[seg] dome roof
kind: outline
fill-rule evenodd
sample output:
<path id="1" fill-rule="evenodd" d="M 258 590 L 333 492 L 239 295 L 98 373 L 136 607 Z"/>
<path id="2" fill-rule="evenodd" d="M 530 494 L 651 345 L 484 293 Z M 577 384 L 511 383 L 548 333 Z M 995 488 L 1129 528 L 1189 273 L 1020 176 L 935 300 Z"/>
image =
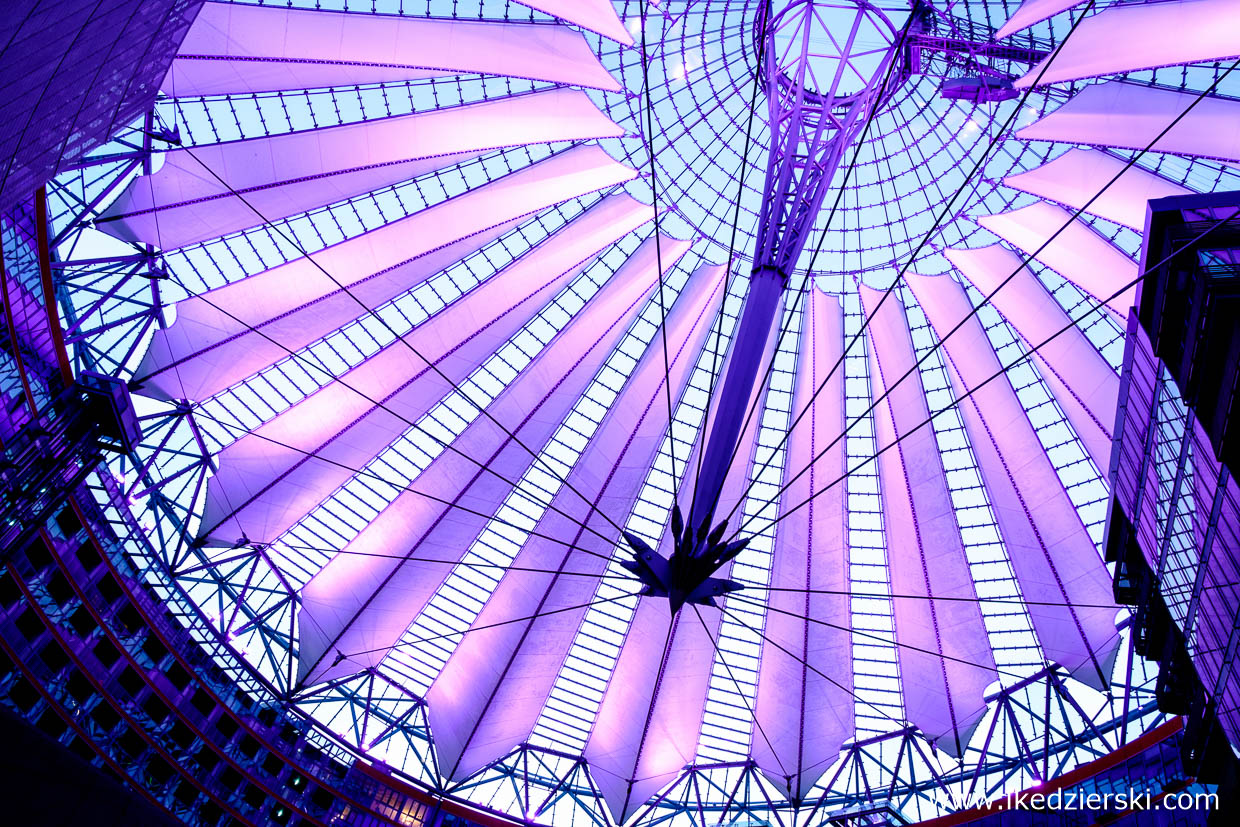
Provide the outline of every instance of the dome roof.
<path id="1" fill-rule="evenodd" d="M 815 95 L 839 66 L 862 66 L 851 82 L 882 86 L 842 149 L 764 339 L 738 341 L 775 162 L 764 72 L 768 39 L 766 3 L 743 0 L 450 0 L 300 3 L 207 3 L 181 47 L 136 157 L 112 144 L 60 185 L 96 206 L 65 266 L 67 305 L 106 324 L 79 324 L 69 343 L 83 364 L 130 380 L 146 422 L 144 446 L 111 470 L 143 535 L 133 555 L 195 607 L 197 632 L 246 686 L 422 784 L 535 820 L 681 817 L 702 824 L 875 803 L 917 819 L 942 812 L 931 785 L 1010 790 L 1086 761 L 1158 721 L 1099 552 L 1109 499 L 1108 468 L 1126 316 L 1138 285 L 1145 200 L 1236 186 L 1240 145 L 1232 2 L 1074 4 L 1044 0 L 939 3 L 775 2 L 772 13 L 814 15 Z M 668 605 L 666 559 L 697 527 L 684 525 L 729 366 L 755 350 L 762 358 L 713 515 L 727 524 L 707 589 Z M 127 267 L 150 277 L 134 289 Z"/>

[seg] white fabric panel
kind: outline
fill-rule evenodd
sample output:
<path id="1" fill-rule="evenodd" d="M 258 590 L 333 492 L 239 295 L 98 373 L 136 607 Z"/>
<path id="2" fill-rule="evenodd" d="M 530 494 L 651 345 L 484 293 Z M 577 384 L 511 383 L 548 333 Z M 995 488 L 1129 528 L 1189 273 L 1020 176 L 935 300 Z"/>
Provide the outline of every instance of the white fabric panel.
<path id="1" fill-rule="evenodd" d="M 578 25 L 626 45 L 633 45 L 633 38 L 621 23 L 610 0 L 517 0 L 517 2 Z"/>
<path id="2" fill-rule="evenodd" d="M 211 239 L 320 207 L 468 160 L 486 150 L 536 143 L 620 136 L 624 132 L 597 109 L 583 92 L 568 90 L 548 91 L 422 113 L 312 130 L 169 151 L 159 172 L 134 180 L 97 226 L 117 237 L 167 250 Z"/>
<path id="3" fill-rule="evenodd" d="M 670 617 L 666 598 L 642 597 L 585 750 L 592 776 L 617 825 L 629 820 L 654 794 L 671 782 L 694 760 L 722 616 L 720 609 L 687 605 L 674 617 Z M 732 564 L 727 564 L 715 575 L 726 577 Z"/>
<path id="4" fill-rule="evenodd" d="M 994 295 L 989 301 L 1031 347 L 1039 347 L 1034 359 L 1073 428 L 1081 439 L 1096 466 L 1105 473 L 1111 452 L 1111 433 L 1118 396 L 1119 377 L 1085 335 L 1074 326 L 1050 338 L 1070 323 L 1069 317 L 1036 277 L 1022 263 L 1018 255 L 998 244 L 975 250 L 949 249 L 945 255 L 984 296 Z M 1013 277 L 1000 290 L 998 286 L 1014 273 Z"/>
<path id="5" fill-rule="evenodd" d="M 248 93 L 404 81 L 450 74 L 477 73 L 527 78 L 615 91 L 621 89 L 580 34 L 562 26 L 419 19 L 412 17 L 331 12 L 236 4 L 206 3 L 189 31 L 161 87 L 169 95 L 182 97 Z"/>
<path id="6" fill-rule="evenodd" d="M 440 560 L 459 560 L 476 536 L 546 444 L 643 307 L 657 284 L 655 238 L 648 239 L 522 373 L 453 442 L 454 450 L 444 451 L 375 519 L 302 589 L 299 619 L 301 638 L 298 683 L 313 683 L 349 675 L 380 662 L 450 571 Z M 691 242 L 663 239 L 665 267 L 671 267 Z"/>
<path id="7" fill-rule="evenodd" d="M 1084 0 L 1026 0 L 1021 6 L 999 30 L 994 39 L 999 40 L 1033 25 L 1080 3 Z"/>
<path id="8" fill-rule="evenodd" d="M 1191 193 L 1191 191 L 1135 165 L 1125 170 L 1125 162 L 1104 152 L 1074 148 L 1040 167 L 1004 178 L 1004 185 L 1059 202 L 1075 209 L 1085 209 L 1088 213 L 1139 231 L 1144 231 L 1148 200 Z"/>
<path id="9" fill-rule="evenodd" d="M 653 210 L 624 194 L 605 199 L 503 270 L 349 372 L 226 448 L 219 456 L 219 470 L 209 482 L 201 534 L 213 543 L 231 545 L 240 534 L 255 542 L 271 542 L 344 483 L 513 336 L 602 249 L 649 219 Z"/>
<path id="10" fill-rule="evenodd" d="M 592 776 L 618 825 L 629 819 L 655 792 L 672 781 L 695 756 L 715 656 L 714 645 L 723 616 L 719 609 L 699 607 L 700 615 L 688 604 L 672 619 L 666 598 L 641 597 L 609 681 L 584 752 L 590 764 Z M 721 519 L 745 496 L 757 450 L 757 436 L 763 415 L 767 384 L 757 381 L 746 403 L 746 410 L 755 412 L 746 422 L 720 494 L 716 519 Z M 703 439 L 710 431 L 709 418 L 688 458 L 682 480 L 691 480 Z M 768 365 L 776 349 L 780 325 L 774 324 L 764 344 L 760 364 Z M 670 529 L 665 529 L 658 551 L 666 559 L 672 552 Z M 727 578 L 732 567 L 728 562 L 713 576 Z M 726 376 L 727 364 L 718 375 Z"/>
<path id="11" fill-rule="evenodd" d="M 170 154 L 169 164 L 153 175 L 136 178 L 97 224 L 97 228 L 113 237 L 167 251 L 206 241 L 282 219 L 469 160 L 481 154 L 474 151 L 327 172 L 246 189 L 234 185 L 235 196 L 220 182 L 233 180 L 222 168 L 231 153 L 212 146 Z M 314 133 L 299 133 L 279 148 L 288 151 L 275 157 L 311 161 L 319 148 Z M 195 201 L 189 193 L 210 188 L 216 191 Z"/>
<path id="12" fill-rule="evenodd" d="M 1162 89 L 1113 81 L 1088 86 L 1054 111 L 1016 133 L 1017 137 L 1027 140 L 1043 140 L 1137 149 L 1151 145 L 1151 151 L 1196 155 L 1235 163 L 1240 161 L 1240 102 L 1212 97 L 1204 97 L 1194 106 L 1198 93 Z M 1174 121 L 1176 125 L 1159 137 Z"/>
<path id="13" fill-rule="evenodd" d="M 1010 560 L 1045 657 L 1102 689 L 1111 677 L 1104 665 L 1119 642 L 1116 631 L 1111 578 L 1010 382 L 992 378 L 1002 367 L 988 336 L 963 290 L 950 276 L 926 277 L 908 273 L 905 279 L 942 343 L 957 399 L 971 393 L 958 407 Z"/>
<path id="14" fill-rule="evenodd" d="M 1045 202 L 1036 202 L 1030 206 L 1014 211 L 979 218 L 978 223 L 1058 273 L 1098 299 L 1110 299 L 1106 305 L 1121 318 L 1125 318 L 1134 302 L 1138 264 L 1084 222 L 1059 206 Z M 1125 291 L 1113 299 L 1109 298 L 1126 285 Z"/>
<path id="15" fill-rule="evenodd" d="M 1039 85 L 1166 66 L 1231 58 L 1240 54 L 1240 4 L 1233 0 L 1183 0 L 1179 2 L 1114 6 L 1084 19 L 1074 33 L 1047 58 L 1014 83 L 1015 88 L 1027 88 L 1036 81 Z"/>
<path id="16" fill-rule="evenodd" d="M 995 665 L 954 506 L 934 430 L 921 425 L 929 418 L 929 409 L 904 308 L 895 293 L 880 305 L 881 293 L 863 285 L 858 289 L 868 321 L 872 395 L 881 400 L 874 409 L 875 435 L 879 453 L 877 462 L 883 501 L 883 519 L 892 592 L 917 597 L 895 600 L 895 628 L 906 718 L 949 754 L 960 755 L 974 726 L 985 712 L 984 691 L 995 678 Z"/>
<path id="17" fill-rule="evenodd" d="M 551 504 L 513 561 L 514 567 L 549 573 L 513 572 L 503 578 L 426 697 L 441 768 L 451 778 L 464 779 L 530 737 L 588 609 L 580 608 L 595 598 L 598 581 L 579 573 L 602 574 L 615 550 L 616 529 L 604 516 L 622 525 L 629 515 L 667 432 L 667 393 L 679 400 L 707 338 L 725 293 L 722 267 L 707 266 L 699 269 L 670 310 L 666 328 L 669 370 L 664 363 L 663 338 L 657 332 Z M 545 538 L 554 537 L 572 543 L 572 548 Z M 539 613 L 537 620 L 510 623 Z M 588 524 L 597 534 L 580 527 Z"/>
<path id="18" fill-rule="evenodd" d="M 613 160 L 599 147 L 580 145 L 415 214 L 314 253 L 179 303 L 175 324 L 157 332 L 136 375 L 145 385 L 143 393 L 165 399 L 205 399 L 365 314 L 364 308 L 379 306 L 499 236 L 516 220 L 559 202 L 631 179 L 637 173 Z"/>
<path id="19" fill-rule="evenodd" d="M 848 568 L 846 485 L 838 481 L 846 474 L 845 440 L 844 379 L 843 365 L 836 366 L 843 352 L 843 315 L 837 298 L 813 287 L 801 331 L 792 408 L 793 418 L 800 417 L 788 435 L 779 518 L 776 528 L 766 620 L 754 710 L 757 726 L 751 748 L 754 760 L 776 787 L 803 801 L 824 772 L 838 759 L 842 743 L 853 734 L 854 718 L 851 623 Z"/>

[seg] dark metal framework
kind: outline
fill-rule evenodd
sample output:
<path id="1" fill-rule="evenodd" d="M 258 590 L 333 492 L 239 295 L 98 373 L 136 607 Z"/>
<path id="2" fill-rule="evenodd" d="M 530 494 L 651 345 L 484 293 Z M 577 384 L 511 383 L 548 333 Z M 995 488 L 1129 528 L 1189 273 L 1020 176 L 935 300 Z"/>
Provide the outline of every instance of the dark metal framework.
<path id="1" fill-rule="evenodd" d="M 1144 257 L 1150 270 L 1143 284 L 1138 311 L 1130 316 L 1117 438 L 1111 470 L 1113 497 L 1108 517 L 1107 556 L 1116 562 L 1115 593 L 1134 608 L 1136 648 L 1144 657 L 1161 662 L 1156 693 L 1160 708 L 1188 716 L 1184 761 L 1201 777 L 1234 791 L 1234 758 L 1229 744 L 1237 738 L 1237 691 L 1233 667 L 1240 648 L 1240 619 L 1235 600 L 1238 494 L 1231 466 L 1236 458 L 1231 398 L 1235 395 L 1237 334 L 1234 313 L 1240 194 L 1232 192 L 1151 200 Z"/>
<path id="2" fill-rule="evenodd" d="M 526 745 L 456 786 L 438 776 L 421 698 L 388 672 L 378 670 L 293 692 L 294 606 L 298 589 L 351 524 L 368 519 L 393 493 L 378 477 L 395 467 L 402 476 L 426 461 L 416 444 L 398 444 L 369 477 L 364 473 L 327 510 L 280 547 L 198 548 L 194 542 L 204 488 L 220 446 L 318 386 L 336 362 L 353 363 L 374 349 L 382 332 L 360 325 L 321 342 L 308 367 L 292 359 L 202 405 L 149 405 L 140 412 L 144 441 L 89 482 L 105 514 L 161 600 L 243 692 L 313 720 L 334 750 L 362 749 L 430 789 L 538 820 L 607 822 L 570 734 Z M 655 154 L 657 196 L 670 205 L 670 222 L 701 230 L 705 239 L 697 258 L 727 247 L 728 225 L 712 218 L 705 199 L 735 186 L 741 214 L 738 249 L 754 249 L 755 274 L 770 284 L 764 323 L 795 331 L 799 312 L 781 300 L 807 240 L 822 231 L 820 282 L 834 286 L 846 270 L 865 276 L 908 256 L 914 237 L 895 238 L 900 226 L 923 227 L 932 206 L 948 196 L 933 169 L 959 170 L 981 150 L 955 141 L 973 120 L 933 110 L 936 76 L 1036 60 L 1063 26 L 1050 23 L 1038 40 L 1002 51 L 981 46 L 962 20 L 938 16 L 943 34 L 911 34 L 927 82 L 910 81 L 902 104 L 875 114 L 883 76 L 838 106 L 805 96 L 805 83 L 786 84 L 786 66 L 754 63 L 755 4 L 699 2 L 653 17 L 662 63 L 671 62 L 698 33 L 720 43 L 717 53 L 686 73 L 710 69 L 710 79 L 657 90 L 654 134 L 617 141 L 628 158 Z M 161 150 L 177 139 L 189 144 L 293 128 L 306 116 L 318 124 L 390 114 L 444 93 L 465 101 L 500 93 L 477 77 L 460 80 L 258 96 L 247 100 L 169 100 L 53 184 L 48 193 L 51 232 L 44 250 L 62 312 L 64 343 L 75 369 L 126 376 L 153 329 L 165 326 L 174 301 L 291 256 L 288 242 L 268 227 L 168 254 L 140 244 L 100 250 L 92 226 L 102 208 L 136 174 L 150 174 Z M 857 605 L 853 623 L 877 641 L 858 663 L 858 691 L 886 713 L 858 721 L 859 738 L 797 816 L 815 818 L 861 804 L 911 820 L 942 811 L 934 791 L 953 787 L 990 794 L 1044 780 L 1109 751 L 1161 719 L 1153 704 L 1153 672 L 1125 646 L 1108 696 L 1085 693 L 1060 671 L 1040 669 L 994 690 L 981 737 L 956 766 L 945 766 L 919 734 L 883 719 L 900 718 L 900 700 L 888 677 L 894 665 L 888 606 Z M 749 761 L 726 760 L 744 746 L 720 735 L 714 748 L 720 760 L 694 766 L 643 811 L 640 823 L 791 822 L 794 813 Z M 530 161 L 532 150 L 508 150 L 453 171 L 343 203 L 282 224 L 311 248 L 415 210 L 434 189 L 461 186 Z M 854 562 L 854 587 L 886 586 L 885 573 L 865 553 L 864 533 L 881 549 L 871 472 L 849 478 L 849 504 L 859 539 Z M 634 521 L 659 522 L 674 484 L 665 467 L 673 454 L 684 459 L 702 410 L 679 411 Z M 748 158 L 738 154 L 754 70 L 762 68 L 785 146 L 759 135 Z M 479 259 L 512 261 L 580 203 L 498 240 Z M 667 146 L 704 133 L 724 147 L 702 163 L 723 173 L 724 187 Z M 1235 174 L 1215 166 L 1169 157 L 1156 162 L 1167 177 L 1222 182 Z M 850 420 L 870 403 L 865 353 L 848 354 Z M 1103 503 L 1096 475 L 1066 471 L 1099 536 Z M 845 152 L 871 114 L 874 133 L 860 152 L 849 188 L 831 185 Z M 978 177 L 994 179 L 1044 160 L 1050 151 L 1020 148 L 1018 158 L 988 160 Z M 722 657 L 750 653 L 758 642 L 736 621 L 720 632 Z M 599 43 L 604 62 L 633 90 L 636 55 Z M 447 293 L 396 304 L 409 327 L 452 299 Z M 724 331 L 746 340 L 742 290 L 735 285 L 725 306 Z M 749 726 L 722 702 L 740 694 L 727 687 L 706 716 L 749 737 Z M 880 195 L 913 182 L 926 205 L 906 210 Z M 851 465 L 875 451 L 871 427 L 847 441 Z M 934 249 L 957 245 L 981 231 L 953 224 L 935 238 Z M 617 119 L 643 104 L 631 91 L 601 101 Z M 1088 301 L 1075 287 L 1048 272 L 1066 308 Z M 1090 333 L 1101 346 L 1115 351 L 1120 332 L 1101 320 Z M 849 336 L 860 330 L 863 315 L 854 293 L 844 298 Z M 986 325 L 1015 352 L 1024 346 L 993 313 Z M 838 223 L 825 232 L 820 207 L 842 191 Z M 1018 196 L 997 190 L 972 203 L 997 211 Z M 692 99 L 700 129 L 667 120 Z M 445 290 L 462 290 L 473 265 L 466 261 L 444 282 Z M 1037 662 L 1036 645 L 1012 646 L 1011 665 Z M 759 189 L 743 172 L 766 156 L 767 183 Z M 1189 70 L 1171 69 L 1156 73 L 1168 85 L 1188 85 Z M 729 93 L 698 99 L 720 74 L 728 75 Z M 772 371 L 789 374 L 796 354 L 788 342 Z M 756 485 L 748 517 L 780 481 Z M 1131 232 L 1099 225 L 1118 244 L 1132 246 Z M 736 379 L 741 409 L 759 365 L 752 365 L 747 383 Z M 1065 98 L 1071 91 L 1054 88 L 1039 94 L 1042 105 Z M 1042 386 L 1031 368 L 1024 384 L 1034 399 Z M 707 389 L 714 375 L 706 359 L 699 372 Z M 897 155 L 912 158 L 902 170 L 890 166 Z M 474 14 L 493 14 L 486 2 Z"/>

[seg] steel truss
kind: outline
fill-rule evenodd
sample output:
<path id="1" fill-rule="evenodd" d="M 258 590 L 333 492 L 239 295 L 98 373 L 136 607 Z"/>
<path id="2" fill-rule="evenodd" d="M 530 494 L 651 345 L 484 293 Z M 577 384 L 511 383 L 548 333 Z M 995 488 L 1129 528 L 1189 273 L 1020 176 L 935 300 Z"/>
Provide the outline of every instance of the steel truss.
<path id="1" fill-rule="evenodd" d="M 867 2 L 816 3 L 810 0 L 788 3 L 768 19 L 767 12 L 757 15 L 755 39 L 763 45 L 759 73 L 767 102 L 770 137 L 749 289 L 733 349 L 737 356 L 729 366 L 716 402 L 719 416 L 705 441 L 704 460 L 694 485 L 688 528 L 695 533 L 711 527 L 719 494 L 736 449 L 746 411 L 746 402 L 757 380 L 766 337 L 781 308 L 781 296 L 788 289 L 841 160 L 899 76 L 891 62 L 902 62 L 905 53 L 893 42 L 899 37 L 887 17 Z M 825 29 L 821 6 L 843 15 L 847 36 L 831 42 L 830 55 L 820 55 L 814 41 Z M 862 32 L 871 36 L 878 31 L 892 40 L 879 59 L 861 63 L 858 58 L 874 56 L 857 42 Z"/>
<path id="2" fill-rule="evenodd" d="M 208 549 L 195 546 L 196 520 L 215 453 L 191 406 L 155 403 L 142 416 L 143 444 L 87 481 L 126 551 L 139 564 L 165 604 L 245 693 L 312 723 L 325 749 L 345 760 L 381 760 L 395 772 L 437 793 L 536 820 L 573 817 L 604 826 L 604 807 L 582 758 L 524 743 L 500 761 L 455 785 L 439 775 L 423 702 L 374 669 L 294 695 L 292 688 L 295 588 L 266 547 Z M 644 808 L 636 820 L 641 825 L 860 823 L 875 813 L 910 822 L 946 811 L 935 791 L 951 787 L 988 795 L 1037 783 L 1102 755 L 1160 721 L 1153 699 L 1154 676 L 1126 646 L 1124 660 L 1098 710 L 1083 709 L 1077 685 L 1060 672 L 1046 671 L 994 694 L 981 730 L 987 734 L 957 762 L 947 761 L 917 731 L 902 729 L 853 743 L 816 789 L 816 796 L 795 807 L 750 761 L 692 765 L 673 786 Z M 114 192 L 161 148 L 143 131 L 146 158 L 103 161 L 61 178 L 51 190 L 54 267 L 69 351 L 76 367 L 123 373 L 152 329 L 166 322 L 160 290 L 165 275 L 160 257 L 147 248 L 108 258 L 75 258 L 80 232 L 89 228 L 108 192 Z"/>
<path id="3" fill-rule="evenodd" d="M 395 771 L 435 791 L 540 821 L 569 814 L 587 823 L 606 824 L 605 810 L 581 757 L 527 743 L 465 781 L 454 785 L 439 775 L 422 702 L 375 669 L 294 695 L 292 679 L 297 589 L 271 548 L 244 545 L 231 549 L 204 549 L 193 544 L 207 480 L 217 448 L 194 406 L 151 403 L 143 418 L 144 441 L 137 450 L 91 480 L 91 487 L 122 542 L 173 613 L 244 692 L 314 722 L 325 748 L 344 758 L 379 757 Z M 947 761 L 917 732 L 902 728 L 850 744 L 811 798 L 795 808 L 750 761 L 694 765 L 636 818 L 639 824 L 845 823 L 879 813 L 911 821 L 944 811 L 934 792 L 949 788 L 992 794 L 1049 779 L 1107 752 L 1155 724 L 1152 674 L 1126 644 L 1106 695 L 1085 693 L 1065 674 L 1047 670 L 994 693 L 973 745 L 960 761 Z M 76 368 L 126 375 L 152 331 L 168 323 L 168 273 L 161 256 L 147 245 L 135 246 L 105 257 L 82 255 L 80 243 L 110 198 L 135 174 L 150 173 L 156 154 L 180 137 L 152 114 L 50 188 L 52 265 L 68 349 Z M 864 120 L 865 106 L 825 119 L 772 73 L 778 106 L 799 112 L 782 134 L 792 147 L 780 156 L 804 158 L 784 167 L 773 164 L 767 174 L 785 182 L 787 199 L 774 201 L 764 224 L 773 242 L 760 248 L 770 269 L 757 271 L 781 289 L 805 240 L 805 216 L 817 211 L 846 141 L 839 137 Z M 924 35 L 915 44 L 936 54 L 961 55 L 968 48 Z M 1021 61 L 1033 55 L 987 54 L 979 56 Z M 800 227 L 785 243 L 777 228 Z M 819 184 L 793 188 L 794 178 Z"/>

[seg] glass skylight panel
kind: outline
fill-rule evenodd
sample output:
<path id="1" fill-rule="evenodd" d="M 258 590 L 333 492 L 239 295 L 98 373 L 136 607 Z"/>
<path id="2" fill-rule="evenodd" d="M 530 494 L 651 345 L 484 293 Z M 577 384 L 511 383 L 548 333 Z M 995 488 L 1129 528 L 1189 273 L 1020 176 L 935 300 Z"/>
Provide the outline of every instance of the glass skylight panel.
<path id="1" fill-rule="evenodd" d="M 583 392 L 549 426 L 552 434 L 497 498 L 482 530 L 444 562 L 434 593 L 382 662 L 332 682 L 295 686 L 301 708 L 335 737 L 429 784 L 515 813 L 527 806 L 515 792 L 518 777 L 544 792 L 573 789 L 548 812 L 604 821 L 617 810 L 580 780 L 555 778 L 601 738 L 600 711 L 623 653 L 653 653 L 662 644 L 631 633 L 639 608 L 656 600 L 621 562 L 633 556 L 621 527 L 659 550 L 675 504 L 686 517 L 700 455 L 750 281 L 771 136 L 756 37 L 758 4 L 732 0 L 610 4 L 616 15 L 590 27 L 514 1 L 297 0 L 297 13 L 459 21 L 574 37 L 621 89 L 592 85 L 583 95 L 626 134 L 594 140 L 546 140 L 444 160 L 444 167 L 342 199 L 325 189 L 313 207 L 174 249 L 152 251 L 108 235 L 108 221 L 65 226 L 64 289 L 74 312 L 71 353 L 129 379 L 152 338 L 186 330 L 185 300 L 353 238 L 367 244 L 382 228 L 570 153 L 599 148 L 614 165 L 595 187 L 584 176 L 575 194 L 514 217 L 471 251 L 449 255 L 422 277 L 204 398 L 168 401 L 138 396 L 141 409 L 161 417 L 137 455 L 144 467 L 118 461 L 133 522 L 149 526 L 134 559 L 151 546 L 179 563 L 164 589 L 193 599 L 210 625 L 193 633 L 213 649 L 231 631 L 244 660 L 219 660 L 258 694 L 283 685 L 302 643 L 305 587 L 454 445 L 506 390 L 538 369 L 536 358 L 657 231 L 690 249 L 663 279 L 663 303 L 670 309 L 698 264 L 729 265 L 726 296 L 692 365 L 668 429 L 652 439 L 627 511 L 591 521 L 607 548 L 588 578 L 588 608 L 558 642 L 560 662 L 527 742 L 467 780 L 434 768 L 433 725 L 408 711 L 428 694 L 504 585 L 522 576 L 513 563 L 609 415 L 625 405 L 624 386 L 646 358 L 662 360 L 659 291 Z M 1110 493 L 1098 451 L 1112 423 L 1088 425 L 1072 388 L 1055 376 L 1019 316 L 987 293 L 955 254 L 992 246 L 1028 261 L 1032 288 L 1074 322 L 1081 342 L 1114 368 L 1123 355 L 1123 329 L 1093 295 L 984 228 L 978 219 L 1054 202 L 1001 182 L 1062 158 L 1069 143 L 1013 137 L 1102 83 L 1198 93 L 1223 75 L 1224 65 L 1206 62 L 1040 86 L 1026 96 L 987 104 L 946 99 L 941 84 L 976 73 L 1020 77 L 1034 64 L 922 45 L 921 61 L 845 148 L 788 284 L 799 285 L 806 271 L 843 309 L 844 345 L 838 400 L 851 427 L 841 439 L 844 553 L 835 561 L 846 575 L 854 742 L 823 770 L 814 792 L 835 809 L 867 800 L 858 769 L 891 783 L 893 805 L 909 816 L 939 814 L 918 781 L 930 772 L 997 791 L 1033 781 L 1029 768 L 1008 774 L 1001 762 L 1020 762 L 1016 727 L 1054 746 L 1091 721 L 1138 729 L 1150 720 L 1047 667 L 984 467 L 938 328 L 932 332 L 911 288 L 895 287 L 916 356 L 927 359 L 906 381 L 921 383 L 933 421 L 929 428 L 996 667 L 987 713 L 960 759 L 908 728 L 901 662 L 908 640 L 892 585 L 892 491 L 884 489 L 874 456 L 887 448 L 870 410 L 884 383 L 870 374 L 873 339 L 857 290 L 898 284 L 906 271 L 963 285 L 1015 398 L 1092 545 L 1100 543 Z M 527 325 L 475 362 L 414 423 L 404 422 L 272 542 L 239 542 L 237 548 L 195 545 L 211 480 L 225 473 L 229 446 L 334 384 L 514 265 L 590 208 L 621 193 L 653 209 Z M 753 540 L 729 571 L 745 588 L 710 605 L 686 605 L 682 623 L 701 632 L 695 611 L 713 622 L 700 711 L 649 723 L 686 725 L 708 813 L 718 813 L 742 777 L 768 772 L 746 795 L 756 819 L 783 819 L 758 796 L 788 794 L 768 770 L 713 765 L 752 758 L 764 736 L 753 718 L 772 616 L 769 603 L 787 474 L 811 463 L 787 449 L 797 379 L 805 369 L 798 310 L 791 312 L 758 418 L 757 460 L 728 528 Z M 575 89 L 569 84 L 470 71 L 371 83 L 308 84 L 306 89 L 190 97 L 166 88 L 155 120 L 192 149 L 292 133 L 330 141 L 331 129 Z M 1170 403 L 1155 455 L 1163 480 L 1159 516 L 1171 592 L 1189 588 L 1197 502 L 1166 512 L 1175 473 L 1193 474 L 1198 451 Z M 48 195 L 56 216 L 82 209 L 107 185 L 116 196 L 159 174 L 163 144 L 149 139 L 138 170 L 113 160 L 71 174 Z M 966 2 L 931 10 L 932 34 L 988 45 L 1018 4 Z M 1139 168 L 1197 192 L 1240 187 L 1237 171 L 1209 159 L 1151 151 L 1138 158 Z M 1071 11 L 1011 35 L 1006 45 L 1044 54 L 1069 35 Z M 689 775 L 673 773 L 656 812 L 692 824 Z M 1081 221 L 1126 257 L 1139 250 L 1140 232 L 1086 213 Z M 361 743 L 359 724 L 368 707 L 394 728 L 382 743 Z M 1089 744 L 1062 748 L 1062 771 L 1103 749 Z M 121 273 L 158 267 L 166 275 L 129 290 Z M 1139 667 L 1115 696 L 1143 691 L 1153 676 Z M 658 688 L 639 698 L 640 712 L 662 717 Z M 1240 81 L 1227 77 L 1214 97 L 1231 102 Z M 542 180 L 504 193 L 502 202 L 551 184 Z M 1137 149 L 1089 149 L 1128 161 Z M 604 14 L 609 4 L 589 3 L 573 14 Z M 1015 676 L 1036 673 L 1031 686 L 1014 690 Z M 384 687 L 369 697 L 361 687 L 372 678 Z M 1044 691 L 1058 699 L 1047 719 Z M 414 553 L 396 542 L 392 556 Z"/>

